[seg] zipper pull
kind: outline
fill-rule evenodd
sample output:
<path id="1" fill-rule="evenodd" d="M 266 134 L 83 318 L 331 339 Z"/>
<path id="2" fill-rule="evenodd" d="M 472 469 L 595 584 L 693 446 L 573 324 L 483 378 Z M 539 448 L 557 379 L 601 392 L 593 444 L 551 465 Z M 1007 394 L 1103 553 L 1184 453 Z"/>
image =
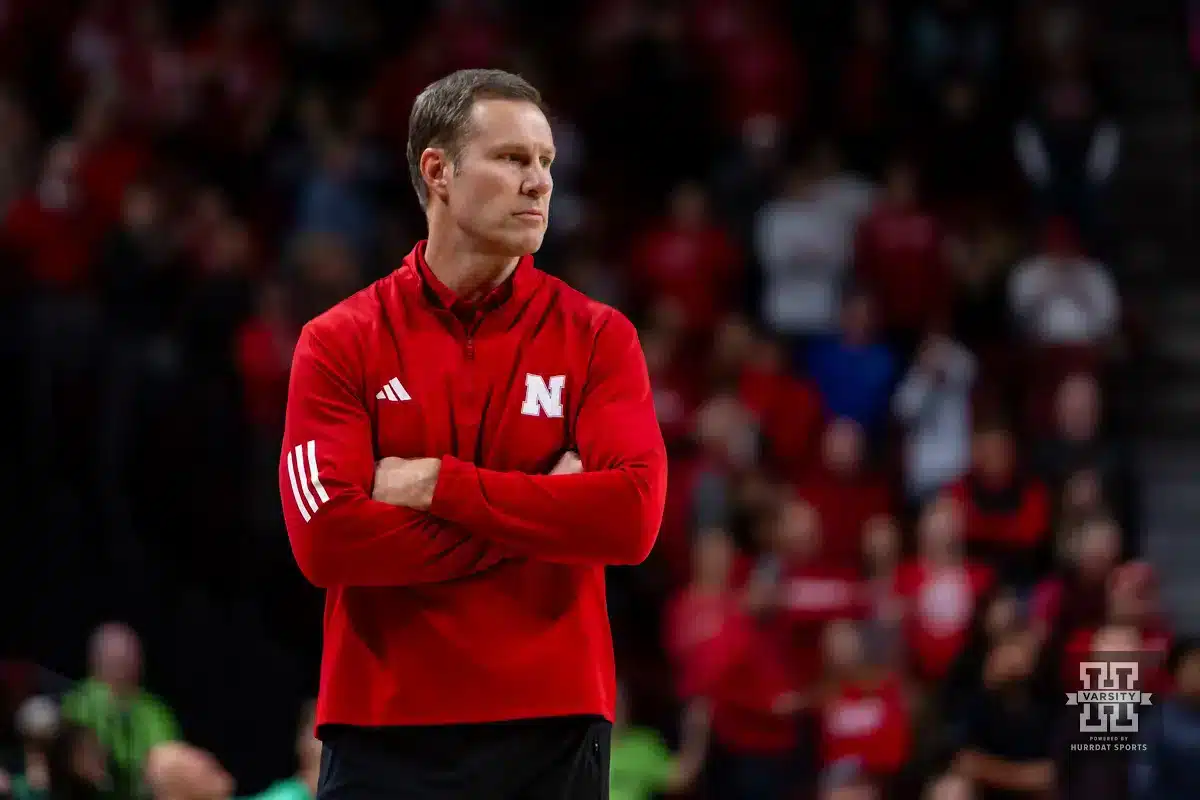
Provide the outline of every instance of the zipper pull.
<path id="1" fill-rule="evenodd" d="M 473 360 L 475 355 L 475 349 L 473 337 L 467 337 L 465 347 L 465 352 L 467 360 Z"/>

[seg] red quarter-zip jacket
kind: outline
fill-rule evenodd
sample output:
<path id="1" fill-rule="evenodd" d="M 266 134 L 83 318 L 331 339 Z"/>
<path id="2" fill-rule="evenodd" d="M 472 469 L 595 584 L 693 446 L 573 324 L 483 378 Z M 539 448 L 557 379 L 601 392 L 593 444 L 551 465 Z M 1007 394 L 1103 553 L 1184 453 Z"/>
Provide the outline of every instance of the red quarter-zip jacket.
<path id="1" fill-rule="evenodd" d="M 541 272 L 525 256 L 508 280 L 473 307 L 461 302 L 427 270 L 422 241 L 395 271 L 305 325 L 294 355 L 279 476 L 287 529 L 296 563 L 312 583 L 327 590 L 317 722 L 368 726 L 467 723 L 570 714 L 600 714 L 612 720 L 615 690 L 614 659 L 606 609 L 604 566 L 642 562 L 653 546 L 663 516 L 667 458 L 635 329 L 624 316 Z M 371 500 L 375 462 L 384 456 L 442 459 L 431 509 L 424 513 Z M 546 475 L 563 452 L 574 448 L 585 464 L 582 475 Z"/>

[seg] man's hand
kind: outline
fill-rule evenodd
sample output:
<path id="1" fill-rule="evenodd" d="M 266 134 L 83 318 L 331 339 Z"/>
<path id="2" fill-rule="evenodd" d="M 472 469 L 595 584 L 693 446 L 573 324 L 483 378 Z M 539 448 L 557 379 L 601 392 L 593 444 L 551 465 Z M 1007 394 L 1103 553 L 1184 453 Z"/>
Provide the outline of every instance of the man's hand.
<path id="1" fill-rule="evenodd" d="M 372 499 L 391 505 L 423 511 L 428 510 L 432 501 L 440 468 L 440 459 L 430 458 L 405 459 L 393 457 L 381 459 L 377 464 Z"/>
<path id="2" fill-rule="evenodd" d="M 556 464 L 549 474 L 552 475 L 563 475 L 578 474 L 583 472 L 583 466 L 580 457 L 573 451 L 566 451 Z"/>
<path id="3" fill-rule="evenodd" d="M 406 459 L 388 456 L 377 463 L 372 498 L 377 501 L 421 511 L 428 510 L 431 504 L 440 468 L 440 459 L 430 458 Z M 554 475 L 577 474 L 583 472 L 583 465 L 578 455 L 572 451 L 566 451 L 549 473 Z"/>

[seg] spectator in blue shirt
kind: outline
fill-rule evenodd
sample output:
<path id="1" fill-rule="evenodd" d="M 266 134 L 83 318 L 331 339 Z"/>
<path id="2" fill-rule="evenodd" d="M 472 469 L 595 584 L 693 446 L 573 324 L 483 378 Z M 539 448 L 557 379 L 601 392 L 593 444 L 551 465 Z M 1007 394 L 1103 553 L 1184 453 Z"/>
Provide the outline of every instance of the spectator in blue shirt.
<path id="1" fill-rule="evenodd" d="M 869 435 L 879 433 L 887 419 L 890 395 L 896 379 L 897 361 L 891 349 L 876 337 L 876 318 L 873 298 L 861 288 L 846 293 L 841 312 L 841 329 L 838 334 L 815 339 L 808 348 L 808 371 L 819 390 L 829 414 L 834 417 L 846 417 L 858 422 Z"/>

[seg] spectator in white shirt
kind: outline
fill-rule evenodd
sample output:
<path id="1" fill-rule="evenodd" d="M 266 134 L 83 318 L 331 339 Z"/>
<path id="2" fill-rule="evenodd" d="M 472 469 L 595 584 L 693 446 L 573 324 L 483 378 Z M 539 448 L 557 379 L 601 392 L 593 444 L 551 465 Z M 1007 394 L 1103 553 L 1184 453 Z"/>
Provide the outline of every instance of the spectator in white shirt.
<path id="1" fill-rule="evenodd" d="M 790 337 L 800 337 L 831 333 L 837 328 L 841 286 L 845 278 L 851 253 L 853 218 L 846 213 L 844 198 L 823 186 L 811 163 L 791 170 L 783 194 L 759 210 L 755 221 L 754 242 L 755 252 L 764 274 L 762 304 L 764 320 L 775 333 Z"/>
<path id="2" fill-rule="evenodd" d="M 971 445 L 971 396 L 977 371 L 974 356 L 961 344 L 943 336 L 933 334 L 922 345 L 912 367 L 902 381 L 893 398 L 893 411 L 905 427 L 904 458 L 905 489 L 910 503 L 923 504 L 967 471 L 970 465 Z"/>
<path id="3" fill-rule="evenodd" d="M 1066 221 L 1057 218 L 1049 223 L 1042 252 L 1018 264 L 1010 279 L 1009 288 L 1010 307 L 1018 327 L 1033 342 L 1046 345 L 1088 345 L 1099 344 L 1116 333 L 1119 315 L 1119 298 L 1114 281 L 1105 266 L 1086 257 L 1080 250 L 1076 234 Z"/>

